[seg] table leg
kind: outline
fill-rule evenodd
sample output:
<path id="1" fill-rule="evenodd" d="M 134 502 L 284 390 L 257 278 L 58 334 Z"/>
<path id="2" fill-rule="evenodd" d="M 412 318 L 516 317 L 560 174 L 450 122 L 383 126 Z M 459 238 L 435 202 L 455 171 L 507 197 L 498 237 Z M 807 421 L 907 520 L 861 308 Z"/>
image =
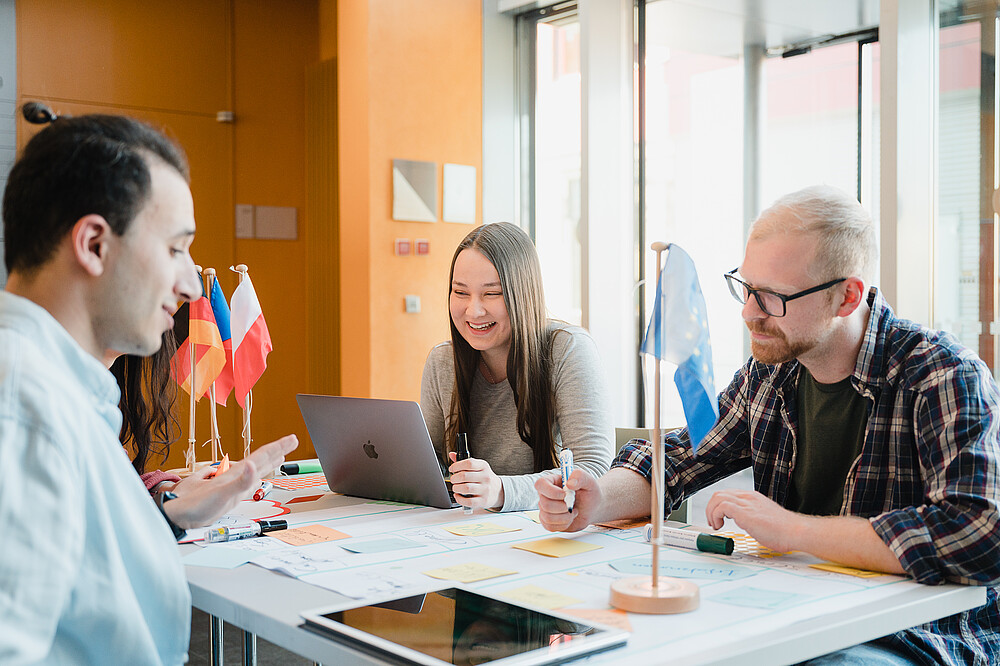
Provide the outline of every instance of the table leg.
<path id="1" fill-rule="evenodd" d="M 224 625 L 222 619 L 218 617 L 210 615 L 210 664 L 213 666 L 223 666 L 224 660 L 223 627 Z"/>
<path id="2" fill-rule="evenodd" d="M 256 635 L 248 631 L 243 631 L 244 666 L 257 666 Z"/>

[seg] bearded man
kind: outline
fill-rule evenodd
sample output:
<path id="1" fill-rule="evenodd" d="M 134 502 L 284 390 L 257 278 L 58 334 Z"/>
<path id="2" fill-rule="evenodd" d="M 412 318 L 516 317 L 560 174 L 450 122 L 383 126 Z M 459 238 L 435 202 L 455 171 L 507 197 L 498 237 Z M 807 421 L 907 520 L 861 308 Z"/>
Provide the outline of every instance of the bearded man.
<path id="1" fill-rule="evenodd" d="M 783 197 L 762 213 L 751 228 L 742 265 L 725 275 L 750 333 L 752 355 L 719 397 L 719 419 L 693 455 L 686 429 L 665 436 L 666 507 L 677 506 L 684 498 L 722 478 L 752 466 L 755 491 L 725 490 L 714 493 L 705 510 L 708 524 L 718 530 L 728 516 L 765 547 L 780 551 L 801 551 L 850 566 L 908 576 L 924 584 L 954 583 L 989 586 L 985 605 L 816 659 L 815 664 L 1000 664 L 1000 606 L 996 586 L 1000 581 L 1000 556 L 998 389 L 986 364 L 951 336 L 896 317 L 872 281 L 877 263 L 876 234 L 871 218 L 853 198 L 832 187 L 812 187 Z M 648 515 L 652 458 L 650 443 L 635 439 L 622 449 L 608 474 L 597 480 L 578 469 L 566 484 L 575 494 L 574 510 L 567 512 L 561 480 L 548 475 L 537 482 L 541 523 L 549 530 L 577 531 L 594 522 Z"/>

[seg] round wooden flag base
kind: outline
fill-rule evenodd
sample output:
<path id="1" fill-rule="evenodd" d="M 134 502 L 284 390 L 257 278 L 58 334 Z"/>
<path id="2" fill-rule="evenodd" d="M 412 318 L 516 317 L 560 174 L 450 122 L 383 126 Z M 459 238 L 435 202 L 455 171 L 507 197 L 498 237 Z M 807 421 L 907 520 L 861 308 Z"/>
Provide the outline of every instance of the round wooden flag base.
<path id="1" fill-rule="evenodd" d="M 164 470 L 170 474 L 175 474 L 181 478 L 185 478 L 193 473 L 193 472 L 186 467 L 181 467 L 179 468 Z M 195 463 L 196 470 L 200 469 L 205 466 L 213 464 L 210 461 L 200 461 Z"/>
<path id="2" fill-rule="evenodd" d="M 698 608 L 700 601 L 699 589 L 697 585 L 689 581 L 662 576 L 658 580 L 658 587 L 653 588 L 651 576 L 641 576 L 615 581 L 611 586 L 610 602 L 612 606 L 630 612 L 650 614 L 668 614 L 688 612 Z"/>

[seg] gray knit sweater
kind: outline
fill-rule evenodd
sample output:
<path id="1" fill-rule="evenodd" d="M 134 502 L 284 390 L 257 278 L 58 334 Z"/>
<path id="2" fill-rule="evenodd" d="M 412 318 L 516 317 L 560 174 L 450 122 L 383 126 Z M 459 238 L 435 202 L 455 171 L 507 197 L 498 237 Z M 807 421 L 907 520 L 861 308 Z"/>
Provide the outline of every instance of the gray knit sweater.
<path id="1" fill-rule="evenodd" d="M 552 377 L 555 413 L 553 435 L 558 451 L 564 447 L 573 450 L 575 464 L 597 478 L 609 469 L 613 453 L 613 433 L 607 406 L 605 383 L 597 347 L 587 331 L 581 328 L 550 322 L 547 328 L 548 335 L 554 335 Z M 472 388 L 469 441 L 470 454 L 487 462 L 502 481 L 505 500 L 501 510 L 510 511 L 537 508 L 537 494 L 532 485 L 541 473 L 533 473 L 533 452 L 520 438 L 516 426 L 517 412 L 510 384 L 506 381 L 493 385 L 476 371 Z M 449 341 L 432 348 L 423 370 L 421 390 L 421 406 L 431 439 L 443 463 L 448 467 L 444 434 L 455 383 L 452 346 Z"/>

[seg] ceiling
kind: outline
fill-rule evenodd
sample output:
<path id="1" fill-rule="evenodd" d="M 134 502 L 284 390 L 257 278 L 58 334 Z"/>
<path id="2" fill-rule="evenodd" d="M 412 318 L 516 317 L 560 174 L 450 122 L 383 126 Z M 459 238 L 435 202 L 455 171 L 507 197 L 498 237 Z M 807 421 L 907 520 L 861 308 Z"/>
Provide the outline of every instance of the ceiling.
<path id="1" fill-rule="evenodd" d="M 735 58 L 743 52 L 744 44 L 762 44 L 769 48 L 777 48 L 810 40 L 877 27 L 879 20 L 879 0 L 657 0 L 646 5 L 647 35 L 655 35 L 656 43 L 691 52 Z"/>

